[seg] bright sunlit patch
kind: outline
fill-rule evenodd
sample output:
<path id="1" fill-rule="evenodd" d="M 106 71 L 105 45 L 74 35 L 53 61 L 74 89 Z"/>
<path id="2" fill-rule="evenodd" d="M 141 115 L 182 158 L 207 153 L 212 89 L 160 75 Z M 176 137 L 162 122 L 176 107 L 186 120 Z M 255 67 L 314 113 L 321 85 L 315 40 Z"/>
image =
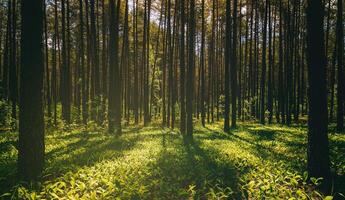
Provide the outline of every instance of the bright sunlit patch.
<path id="1" fill-rule="evenodd" d="M 44 180 L 41 186 L 17 185 L 14 179 L 9 180 L 15 173 L 17 151 L 15 147 L 16 133 L 8 133 L 1 135 L 0 140 L 2 144 L 0 158 L 1 162 L 0 169 L 3 176 L 0 180 L 1 188 L 9 188 L 4 195 L 11 196 L 16 199 L 33 199 L 37 198 L 50 199 L 157 199 L 239 199 L 244 198 L 253 199 L 272 198 L 276 199 L 289 197 L 299 199 L 320 197 L 312 185 L 307 184 L 305 171 L 306 141 L 306 128 L 293 128 L 277 125 L 264 126 L 250 123 L 241 124 L 229 134 L 223 133 L 221 124 L 215 123 L 204 128 L 197 125 L 195 132 L 194 142 L 190 144 L 185 144 L 181 136 L 176 132 L 155 127 L 138 128 L 134 127 L 124 128 L 122 136 L 118 137 L 95 130 L 91 132 L 85 131 L 79 128 L 74 128 L 70 131 L 56 131 L 48 133 L 46 144 L 46 169 L 44 173 Z M 344 135 L 338 134 L 330 134 L 332 164 L 338 174 L 344 174 L 345 168 L 344 157 L 338 153 L 345 141 Z M 322 180 L 316 180 L 315 185 Z"/>

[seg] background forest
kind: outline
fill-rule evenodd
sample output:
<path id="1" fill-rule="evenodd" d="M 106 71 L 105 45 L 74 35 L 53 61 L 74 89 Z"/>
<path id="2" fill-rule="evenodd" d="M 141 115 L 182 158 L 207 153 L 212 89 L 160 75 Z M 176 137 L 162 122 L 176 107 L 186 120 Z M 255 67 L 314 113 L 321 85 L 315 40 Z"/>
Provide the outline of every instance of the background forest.
<path id="1" fill-rule="evenodd" d="M 344 54 L 344 0 L 0 0 L 0 198 L 11 199 L 264 199 L 345 199 L 345 138 L 344 121 L 345 91 Z"/>

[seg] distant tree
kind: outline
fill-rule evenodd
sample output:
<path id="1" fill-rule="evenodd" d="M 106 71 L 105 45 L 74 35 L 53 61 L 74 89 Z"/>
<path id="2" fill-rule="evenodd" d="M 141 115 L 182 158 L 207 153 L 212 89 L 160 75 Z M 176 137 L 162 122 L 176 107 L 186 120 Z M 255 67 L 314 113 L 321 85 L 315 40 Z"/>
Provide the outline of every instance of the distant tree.
<path id="1" fill-rule="evenodd" d="M 224 89 L 225 99 L 224 118 L 224 130 L 225 132 L 229 132 L 230 126 L 230 120 L 229 116 L 230 108 L 230 90 L 229 92 L 230 86 L 230 58 L 229 60 L 230 54 L 230 41 L 231 43 L 230 32 L 231 21 L 230 14 L 230 0 L 226 0 L 226 28 L 225 33 L 226 31 L 225 40 L 225 57 L 224 55 L 225 61 L 225 80 L 224 85 L 225 83 Z"/>
<path id="2" fill-rule="evenodd" d="M 48 28 L 47 13 L 46 2 L 44 1 L 44 35 L 45 53 L 45 60 L 44 58 L 45 64 L 45 79 L 46 83 L 45 92 L 46 97 L 45 99 L 47 106 L 47 110 L 49 121 L 51 117 L 51 96 L 50 77 L 49 58 L 49 54 L 48 39 L 49 41 L 48 34 Z"/>
<path id="3" fill-rule="evenodd" d="M 343 66 L 344 58 L 344 36 L 343 13 L 343 0 L 338 0 L 337 3 L 337 17 L 336 34 L 337 52 L 338 74 L 337 81 L 338 79 L 337 86 L 338 90 L 337 95 L 337 130 L 341 132 L 344 128 L 344 99 L 345 101 L 344 95 L 345 91 L 344 80 L 345 79 L 344 72 L 344 64 Z"/>
<path id="4" fill-rule="evenodd" d="M 285 111 L 284 84 L 284 77 L 283 73 L 284 69 L 284 58 L 283 39 L 283 8 L 282 1 L 280 1 L 279 4 L 279 48 L 278 55 L 279 53 L 278 64 L 278 106 L 281 122 L 281 123 L 285 124 Z"/>
<path id="5" fill-rule="evenodd" d="M 66 1 L 69 3 L 69 0 L 63 0 L 61 2 L 61 11 L 62 37 L 62 51 L 61 49 L 62 56 L 61 77 L 60 91 L 62 107 L 62 118 L 68 123 L 70 123 L 71 119 L 71 112 L 70 91 L 70 76 L 69 55 L 69 45 L 68 43 L 69 39 L 68 32 L 66 37 L 66 27 L 67 25 L 67 30 L 69 29 L 68 24 L 68 22 L 66 26 L 66 19 L 68 19 L 68 10 L 67 13 L 67 17 L 66 14 Z"/>
<path id="6" fill-rule="evenodd" d="M 150 71 L 149 62 L 149 55 L 150 51 L 149 44 L 150 18 L 150 16 L 151 0 L 145 0 L 144 7 L 144 21 L 143 48 L 143 54 L 142 58 L 143 76 L 143 102 L 144 120 L 144 124 L 147 125 L 151 120 L 151 118 L 149 110 L 149 69 Z"/>
<path id="7" fill-rule="evenodd" d="M 237 12 L 238 8 L 237 0 L 233 0 L 233 24 L 232 46 L 231 61 L 230 59 L 231 64 L 230 68 L 231 78 L 231 110 L 232 114 L 231 119 L 231 127 L 236 127 L 236 121 L 237 115 L 236 117 L 237 107 L 237 100 L 238 92 L 237 94 L 238 89 L 237 76 L 237 30 Z"/>
<path id="8" fill-rule="evenodd" d="M 134 80 L 133 93 L 136 97 L 133 100 L 133 109 L 135 124 L 138 124 L 139 122 L 139 96 L 138 98 L 139 90 L 139 79 L 138 60 L 137 58 L 138 54 L 138 8 L 138 0 L 133 0 L 133 43 L 134 41 L 133 58 L 134 76 Z"/>
<path id="9" fill-rule="evenodd" d="M 273 32 L 275 32 L 275 24 L 272 24 L 273 20 L 272 19 L 272 8 L 270 0 L 267 0 L 268 8 L 268 26 L 269 30 L 268 37 L 268 46 L 269 44 L 268 51 L 269 51 L 268 58 L 268 62 L 269 64 L 268 69 L 268 73 L 267 92 L 267 108 L 269 113 L 269 117 L 268 122 L 270 124 L 272 123 L 273 115 L 273 82 L 273 63 L 274 63 L 273 59 L 274 57 L 273 52 L 274 44 L 272 44 L 272 28 L 274 25 Z"/>
<path id="10" fill-rule="evenodd" d="M 84 44 L 84 17 L 83 13 L 84 13 L 83 5 L 83 1 L 79 0 L 79 16 L 80 30 L 79 41 L 80 39 L 79 54 L 80 63 L 79 72 L 79 78 L 81 81 L 81 87 L 79 88 L 80 92 L 81 100 L 82 120 L 82 121 L 85 125 L 87 122 L 87 97 L 86 98 L 87 93 L 86 88 L 86 83 L 85 56 L 84 49 L 85 51 Z"/>
<path id="11" fill-rule="evenodd" d="M 183 135 L 184 134 L 186 130 L 186 105 L 185 98 L 186 100 L 185 91 L 185 42 L 185 0 L 180 0 L 180 50 L 180 103 L 181 107 L 180 116 L 180 131 Z"/>
<path id="12" fill-rule="evenodd" d="M 108 35 L 109 35 L 107 27 L 108 20 L 107 13 L 106 5 L 105 0 L 101 0 L 102 14 L 102 18 L 101 16 L 102 22 L 102 36 L 101 34 L 102 42 L 102 51 L 101 55 L 102 63 L 102 90 L 101 109 L 100 120 L 98 121 L 102 122 L 106 117 L 104 113 L 106 112 L 106 105 L 108 86 L 108 81 L 107 77 L 108 73 Z"/>
<path id="13" fill-rule="evenodd" d="M 186 95 L 186 112 L 187 114 L 186 129 L 188 137 L 192 137 L 193 133 L 193 109 L 194 87 L 194 66 L 195 40 L 195 0 L 190 0 L 189 3 L 190 3 L 189 8 L 189 42 L 188 47 L 189 49 L 188 54 L 188 58 L 187 81 L 187 90 L 188 95 Z"/>
<path id="14" fill-rule="evenodd" d="M 10 40 L 11 16 L 11 1 L 9 0 L 7 3 L 7 20 L 6 31 L 5 40 L 3 57 L 3 61 L 2 80 L 3 95 L 6 100 L 8 99 L 9 93 L 9 87 L 8 89 L 9 81 L 9 63 L 10 57 L 9 59 L 10 53 Z"/>
<path id="15" fill-rule="evenodd" d="M 90 0 L 90 33 L 91 43 L 90 47 L 91 65 L 91 97 L 91 118 L 99 122 L 99 116 L 103 113 L 99 113 L 98 110 L 101 91 L 100 83 L 99 60 L 99 50 L 97 39 L 97 33 L 96 21 L 95 0 Z"/>
<path id="16" fill-rule="evenodd" d="M 109 40 L 109 85 L 108 98 L 109 96 L 108 105 L 108 132 L 110 133 L 121 134 L 121 90 L 120 69 L 118 59 L 118 38 L 119 22 L 120 4 L 120 0 L 118 1 L 115 7 L 115 0 L 110 0 L 109 5 L 110 16 L 109 31 L 110 35 Z"/>
<path id="17" fill-rule="evenodd" d="M 59 100 L 58 99 L 58 80 L 57 82 L 58 75 L 57 77 L 58 72 L 57 65 L 58 67 L 59 58 L 58 54 L 59 46 L 59 32 L 58 13 L 58 9 L 57 0 L 54 0 L 54 31 L 52 51 L 52 77 L 51 82 L 52 80 L 51 86 L 52 98 L 54 102 L 53 110 L 54 114 L 54 118 L 53 122 L 56 127 L 57 123 L 57 104 Z"/>
<path id="18" fill-rule="evenodd" d="M 266 87 L 265 89 L 266 83 L 266 59 L 267 35 L 267 24 L 268 16 L 269 0 L 265 0 L 264 22 L 263 24 L 262 31 L 263 29 L 262 50 L 262 59 L 261 82 L 260 101 L 261 102 L 260 109 L 260 122 L 261 124 L 265 124 L 265 113 L 266 109 L 265 104 L 265 93 Z"/>
<path id="19" fill-rule="evenodd" d="M 202 14 L 202 18 L 201 37 L 201 41 L 200 60 L 200 65 L 201 71 L 200 75 L 201 80 L 200 93 L 200 102 L 201 118 L 201 122 L 204 127 L 205 125 L 205 97 L 206 89 L 205 85 L 206 83 L 205 76 L 206 72 L 205 67 L 205 32 L 206 28 L 205 15 L 205 0 L 202 0 L 202 11 L 201 9 Z"/>
<path id="20" fill-rule="evenodd" d="M 17 10 L 16 12 L 17 5 L 16 0 L 11 0 L 12 5 L 10 7 L 11 9 L 10 13 L 11 15 L 9 23 L 10 23 L 9 47 L 9 85 L 8 83 L 9 89 L 9 100 L 11 101 L 12 109 L 11 115 L 15 120 L 17 117 L 17 109 L 16 109 L 18 101 L 18 93 L 17 64 Z"/>

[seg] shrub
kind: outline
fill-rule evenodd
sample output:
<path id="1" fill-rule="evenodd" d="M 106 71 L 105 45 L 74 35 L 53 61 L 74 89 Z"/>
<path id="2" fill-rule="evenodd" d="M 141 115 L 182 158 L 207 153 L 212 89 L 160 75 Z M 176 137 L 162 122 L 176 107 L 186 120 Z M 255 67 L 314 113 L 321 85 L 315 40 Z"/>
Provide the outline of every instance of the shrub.
<path id="1" fill-rule="evenodd" d="M 11 108 L 10 104 L 3 99 L 1 99 L 0 102 L 0 128 L 7 128 L 11 126 L 12 119 L 11 116 Z"/>

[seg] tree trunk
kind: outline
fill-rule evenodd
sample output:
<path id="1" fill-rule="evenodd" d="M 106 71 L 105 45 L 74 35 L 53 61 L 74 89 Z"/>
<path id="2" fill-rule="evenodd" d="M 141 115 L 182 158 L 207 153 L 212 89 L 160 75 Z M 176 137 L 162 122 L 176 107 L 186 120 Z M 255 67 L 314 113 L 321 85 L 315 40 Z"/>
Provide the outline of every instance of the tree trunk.
<path id="1" fill-rule="evenodd" d="M 46 7 L 46 2 L 44 2 L 44 25 L 45 51 L 45 63 L 46 85 L 46 89 L 45 93 L 46 97 L 47 110 L 49 121 L 51 120 L 51 103 L 50 80 L 49 61 L 49 57 L 48 38 L 47 18 Z"/>
<path id="2" fill-rule="evenodd" d="M 109 133 L 121 134 L 121 87 L 120 82 L 121 84 L 120 77 L 121 77 L 120 72 L 118 60 L 118 37 L 120 6 L 120 0 L 117 3 L 115 9 L 115 0 L 110 0 L 109 7 L 110 13 L 109 34 L 110 32 L 109 45 L 109 92 L 108 97 L 109 95 L 108 106 L 108 129 Z"/>
<path id="3" fill-rule="evenodd" d="M 266 77 L 266 49 L 267 27 L 268 9 L 269 2 L 268 1 L 270 0 L 266 0 L 265 3 L 265 8 L 264 21 L 262 31 L 263 31 L 263 35 L 262 54 L 262 62 L 261 81 L 261 89 L 260 96 L 261 96 L 260 101 L 261 103 L 260 108 L 260 122 L 261 124 L 265 124 L 265 110 L 266 112 L 265 105 L 265 95 Z"/>
<path id="4" fill-rule="evenodd" d="M 324 34 L 323 29 L 324 25 L 323 21 L 324 13 L 324 8 L 321 0 L 307 0 L 307 50 L 308 73 L 309 83 L 309 114 L 308 125 L 309 129 L 308 134 L 308 155 L 307 157 L 309 177 L 323 177 L 325 184 L 323 185 L 328 185 L 330 176 L 329 144 L 327 133 L 327 101 L 326 78 L 326 62 L 324 46 Z"/>
<path id="5" fill-rule="evenodd" d="M 20 102 L 19 129 L 19 137 L 18 168 L 18 172 L 21 178 L 26 181 L 36 180 L 42 173 L 44 162 L 44 111 L 42 94 L 43 84 L 43 75 L 44 71 L 43 54 L 43 1 L 39 0 L 26 0 L 21 2 L 22 31 L 21 34 L 21 51 Z"/>
<path id="6" fill-rule="evenodd" d="M 16 35 L 17 30 L 16 7 L 17 7 L 16 0 L 12 0 L 11 10 L 10 33 L 10 45 L 9 66 L 9 95 L 12 107 L 12 110 L 11 117 L 15 119 L 17 118 L 17 111 L 16 107 L 17 105 L 18 99 L 17 70 L 17 61 L 16 63 L 17 53 L 16 49 L 17 47 Z"/>
<path id="7" fill-rule="evenodd" d="M 232 56 L 230 69 L 231 75 L 231 102 L 232 106 L 231 109 L 232 114 L 231 121 L 231 126 L 232 128 L 236 127 L 236 122 L 237 102 L 237 88 L 238 90 L 237 81 L 237 0 L 233 0 L 233 33 L 232 38 L 233 36 L 232 49 Z"/>
<path id="8" fill-rule="evenodd" d="M 188 95 L 186 95 L 186 110 L 187 116 L 186 127 L 188 137 L 192 138 L 193 132 L 193 108 L 194 86 L 194 67 L 195 39 L 195 0 L 190 0 L 189 3 L 190 3 L 189 8 L 189 39 L 189 50 L 188 54 L 189 60 L 188 58 L 189 63 L 187 71 L 187 81 L 188 85 L 187 89 Z"/>
<path id="9" fill-rule="evenodd" d="M 337 52 L 338 71 L 337 82 L 337 131 L 343 131 L 344 127 L 344 79 L 345 79 L 344 75 L 343 66 L 344 41 L 344 37 L 343 28 L 344 30 L 343 21 L 343 16 L 342 18 L 343 12 L 343 0 L 338 0 L 337 7 L 338 7 L 337 16 L 336 34 Z"/>
<path id="10" fill-rule="evenodd" d="M 185 87 L 185 0 L 180 0 L 180 21 L 181 19 L 180 26 L 180 104 L 181 108 L 180 113 L 180 132 L 185 135 L 186 127 L 186 116 Z"/>
<path id="11" fill-rule="evenodd" d="M 229 60 L 230 54 L 230 44 L 231 40 L 230 35 L 230 28 L 231 24 L 230 19 L 231 21 L 230 14 L 230 0 L 226 0 L 226 22 L 225 49 L 225 57 L 224 55 L 225 61 L 225 82 L 224 91 L 225 99 L 224 118 L 224 131 L 228 133 L 230 128 L 230 120 L 229 116 L 230 106 L 230 93 L 229 89 L 230 85 L 230 58 Z"/>

